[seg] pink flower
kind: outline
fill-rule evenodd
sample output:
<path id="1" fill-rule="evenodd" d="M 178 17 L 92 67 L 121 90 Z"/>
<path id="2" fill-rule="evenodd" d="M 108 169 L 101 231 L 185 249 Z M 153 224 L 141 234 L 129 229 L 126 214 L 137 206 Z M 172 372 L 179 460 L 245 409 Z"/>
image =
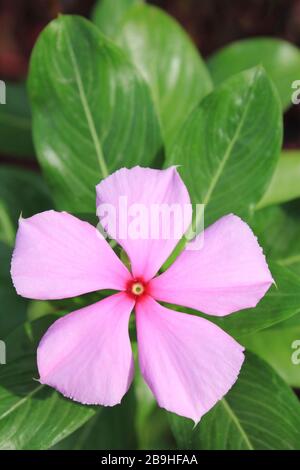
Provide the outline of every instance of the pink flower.
<path id="1" fill-rule="evenodd" d="M 177 244 L 177 239 L 117 239 L 128 255 L 131 263 L 131 274 L 96 228 L 64 212 L 47 211 L 20 221 L 12 263 L 11 274 L 18 294 L 33 299 L 63 299 L 102 289 L 113 289 L 119 292 L 94 304 L 71 313 L 56 321 L 49 329 L 40 342 L 37 353 L 40 382 L 52 386 L 64 395 L 82 403 L 109 406 L 118 404 L 130 386 L 133 378 L 134 365 L 128 330 L 129 317 L 134 308 L 136 317 L 139 362 L 142 375 L 155 396 L 159 405 L 167 410 L 192 419 L 196 422 L 224 396 L 236 381 L 244 359 L 243 347 L 217 326 L 204 318 L 174 311 L 159 304 L 158 301 L 191 307 L 207 314 L 223 316 L 242 309 L 256 306 L 273 282 L 261 248 L 248 225 L 235 215 L 226 215 L 204 231 L 204 248 L 195 251 L 185 249 L 168 270 L 157 276 L 158 271 Z M 136 167 L 132 169 L 121 169 L 102 181 L 96 188 L 98 203 L 109 203 L 117 208 L 119 195 L 128 197 L 128 205 L 141 202 L 146 208 L 152 204 L 173 204 L 188 205 L 190 201 L 187 190 L 174 167 L 162 171 Z M 191 212 L 182 229 L 182 236 L 191 222 Z M 122 215 L 117 211 L 117 221 L 122 220 Z"/>

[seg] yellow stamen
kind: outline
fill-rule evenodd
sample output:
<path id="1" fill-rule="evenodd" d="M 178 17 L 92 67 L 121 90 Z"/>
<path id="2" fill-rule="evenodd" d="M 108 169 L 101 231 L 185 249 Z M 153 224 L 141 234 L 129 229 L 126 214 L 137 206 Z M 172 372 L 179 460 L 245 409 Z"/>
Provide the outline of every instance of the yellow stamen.
<path id="1" fill-rule="evenodd" d="M 132 293 L 135 295 L 139 295 L 143 294 L 144 290 L 144 287 L 142 283 L 138 282 L 137 282 L 133 284 L 132 285 Z"/>

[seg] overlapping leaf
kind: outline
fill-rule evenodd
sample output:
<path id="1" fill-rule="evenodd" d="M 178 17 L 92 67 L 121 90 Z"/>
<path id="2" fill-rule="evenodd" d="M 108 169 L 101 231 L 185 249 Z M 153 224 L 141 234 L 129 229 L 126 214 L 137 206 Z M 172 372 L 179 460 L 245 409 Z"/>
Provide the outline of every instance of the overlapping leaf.
<path id="1" fill-rule="evenodd" d="M 216 85 L 220 84 L 229 77 L 239 72 L 254 66 L 259 65 L 263 66 L 274 83 L 279 94 L 283 108 L 285 109 L 292 104 L 292 83 L 300 77 L 300 50 L 292 44 L 284 40 L 273 38 L 252 38 L 235 42 L 226 46 L 212 56 L 208 62 L 208 66 L 213 80 Z"/>
<path id="2" fill-rule="evenodd" d="M 165 143 L 168 147 L 176 135 L 189 113 L 212 88 L 210 78 L 205 65 L 196 48 L 185 32 L 172 18 L 162 11 L 150 5 L 139 5 L 130 9 L 125 16 L 119 32 L 116 38 L 122 47 L 129 52 L 130 57 L 147 81 L 151 89 L 161 121 Z"/>
<path id="3" fill-rule="evenodd" d="M 126 14 L 131 7 L 138 4 L 143 2 L 143 0 L 119 0 L 115 1 L 107 0 L 99 0 L 96 4 L 92 16 L 93 20 L 105 35 L 114 38 L 118 35 L 119 29 Z"/>
<path id="4" fill-rule="evenodd" d="M 171 150 L 167 164 L 179 164 L 181 173 L 194 202 L 205 204 L 205 223 L 209 224 L 224 214 L 231 212 L 246 217 L 265 191 L 274 170 L 280 152 L 282 133 L 282 121 L 279 100 L 269 79 L 261 67 L 235 75 L 205 98 L 195 110 L 191 113 Z"/>
<path id="5" fill-rule="evenodd" d="M 29 87 L 33 111 L 33 126 L 34 138 L 39 160 L 52 188 L 58 208 L 75 212 L 95 212 L 95 186 L 99 180 L 118 168 L 138 164 L 146 166 L 153 164 L 161 149 L 160 131 L 148 87 L 128 60 L 126 55 L 100 33 L 98 29 L 85 19 L 78 17 L 62 16 L 50 23 L 42 33 L 33 51 L 30 70 Z"/>

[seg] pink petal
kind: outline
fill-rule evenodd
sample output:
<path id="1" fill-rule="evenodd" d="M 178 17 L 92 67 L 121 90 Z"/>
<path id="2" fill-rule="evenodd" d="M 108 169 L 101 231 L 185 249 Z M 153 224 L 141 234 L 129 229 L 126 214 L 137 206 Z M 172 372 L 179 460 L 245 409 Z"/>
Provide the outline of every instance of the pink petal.
<path id="1" fill-rule="evenodd" d="M 153 277 L 168 257 L 190 224 L 192 213 L 188 192 L 175 167 L 164 170 L 157 170 L 139 167 L 135 167 L 129 170 L 125 168 L 116 172 L 101 182 L 97 187 L 97 212 L 104 227 L 109 230 L 104 220 L 105 216 L 101 217 L 99 213 L 99 205 L 110 204 L 116 211 L 116 228 L 115 233 L 111 234 L 117 240 L 127 253 L 131 261 L 133 274 L 136 277 L 143 277 L 146 281 Z M 141 231 L 133 236 L 134 220 L 138 227 L 138 221 L 155 209 L 165 207 L 170 208 L 172 204 L 176 204 L 177 215 L 180 211 L 182 216 L 171 217 L 169 227 L 171 236 L 167 236 L 165 229 L 166 216 L 158 220 L 156 225 L 154 219 L 149 217 L 140 224 Z M 129 210 L 137 210 L 134 216 Z"/>
<path id="2" fill-rule="evenodd" d="M 118 258 L 107 242 L 95 227 L 64 212 L 47 211 L 26 219 L 20 218 L 15 247 L 12 260 L 11 271 L 13 282 L 18 293 L 25 297 L 36 299 L 57 299 L 75 296 L 102 289 L 125 289 L 126 283 L 130 276 L 128 271 Z"/>
<path id="3" fill-rule="evenodd" d="M 202 318 L 170 310 L 161 306 L 150 297 L 145 297 L 136 307 L 139 359 L 141 371 L 146 382 L 155 396 L 160 406 L 179 415 L 193 419 L 195 423 L 224 396 L 236 381 L 244 359 L 243 348 L 232 338 L 214 324 Z"/>
<path id="4" fill-rule="evenodd" d="M 158 300 L 164 301 L 197 309 L 205 313 L 219 316 L 223 316 L 242 309 L 256 306 L 259 301 L 265 294 L 271 285 L 273 280 L 261 248 L 249 226 L 238 217 L 234 215 L 227 215 L 205 230 L 203 248 L 194 251 L 186 249 L 166 272 L 151 281 L 149 292 Z"/>
<path id="5" fill-rule="evenodd" d="M 107 406 L 112 406 L 119 403 L 131 384 L 133 373 L 133 359 L 128 331 L 128 321 L 134 302 L 126 294 L 120 293 L 109 297 L 99 302 L 71 313 L 57 320 L 48 330 L 40 342 L 38 349 L 38 367 L 40 375 L 40 382 L 55 388 L 65 396 L 85 404 L 97 404 Z"/>

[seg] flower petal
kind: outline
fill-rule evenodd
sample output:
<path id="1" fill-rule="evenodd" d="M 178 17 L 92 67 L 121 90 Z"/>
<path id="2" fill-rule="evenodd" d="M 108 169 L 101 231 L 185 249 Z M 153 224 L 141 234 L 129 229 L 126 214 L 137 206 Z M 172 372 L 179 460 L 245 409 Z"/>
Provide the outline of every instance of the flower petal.
<path id="1" fill-rule="evenodd" d="M 85 404 L 97 404 L 107 406 L 112 406 L 119 403 L 131 384 L 133 373 L 133 359 L 128 331 L 129 317 L 135 302 L 125 294 L 120 293 L 109 297 L 99 302 L 71 313 L 57 320 L 48 330 L 40 342 L 38 349 L 38 367 L 40 375 L 40 382 L 55 388 L 65 396 Z"/>
<path id="2" fill-rule="evenodd" d="M 47 211 L 26 219 L 20 218 L 15 247 L 12 260 L 11 273 L 14 285 L 18 293 L 25 297 L 36 299 L 57 299 L 71 297 L 102 289 L 113 289 L 124 290 L 130 274 L 103 237 L 93 226 L 65 212 Z"/>
<path id="3" fill-rule="evenodd" d="M 208 411 L 225 395 L 235 382 L 237 378 L 244 359 L 243 348 L 237 342 L 218 327 L 206 319 L 170 310 L 161 306 L 150 297 L 145 297 L 136 307 L 139 360 L 143 377 L 155 396 L 159 405 L 167 410 L 192 419 L 197 423 L 204 414 Z"/>
<path id="4" fill-rule="evenodd" d="M 167 271 L 151 281 L 149 289 L 155 299 L 197 309 L 211 315 L 223 316 L 242 309 L 256 306 L 259 301 L 265 294 L 273 282 L 273 280 L 261 248 L 249 226 L 238 217 L 233 215 L 229 215 L 220 219 L 204 231 L 204 240 L 203 247 L 198 250 L 190 250 L 186 248 Z"/>
<path id="5" fill-rule="evenodd" d="M 97 212 L 103 226 L 117 240 L 127 253 L 131 261 L 133 276 L 142 277 L 147 281 L 154 276 L 172 251 L 191 223 L 192 211 L 188 192 L 175 167 L 164 170 L 157 170 L 139 167 L 135 167 L 129 170 L 125 168 L 117 171 L 97 185 Z M 101 215 L 99 209 L 107 208 L 107 204 L 115 209 L 116 218 L 116 225 L 113 233 L 106 220 L 107 216 Z M 161 217 L 156 217 L 157 210 L 165 211 Z M 167 217 L 169 209 L 172 217 Z"/>

